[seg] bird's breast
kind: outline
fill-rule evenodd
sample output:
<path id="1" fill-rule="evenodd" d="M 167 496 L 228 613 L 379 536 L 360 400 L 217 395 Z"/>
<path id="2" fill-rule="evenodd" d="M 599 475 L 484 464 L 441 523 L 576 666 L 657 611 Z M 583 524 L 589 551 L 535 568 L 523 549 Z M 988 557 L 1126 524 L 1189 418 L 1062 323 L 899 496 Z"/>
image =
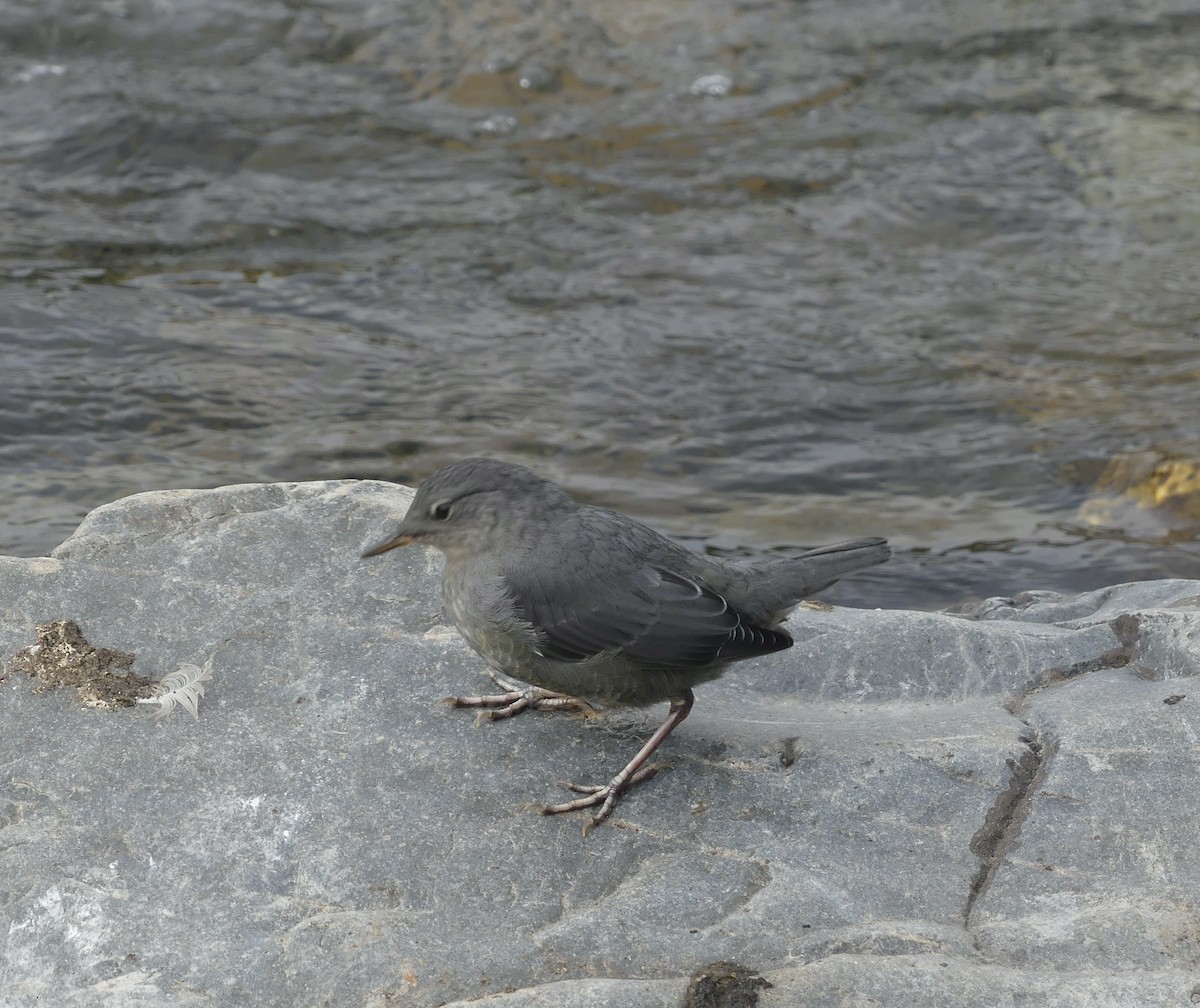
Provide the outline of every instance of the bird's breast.
<path id="1" fill-rule="evenodd" d="M 527 674 L 534 659 L 535 634 L 517 619 L 515 609 L 502 578 L 492 570 L 448 564 L 443 574 L 442 597 L 444 611 L 466 641 L 493 669 L 521 678 L 523 673 Z"/>

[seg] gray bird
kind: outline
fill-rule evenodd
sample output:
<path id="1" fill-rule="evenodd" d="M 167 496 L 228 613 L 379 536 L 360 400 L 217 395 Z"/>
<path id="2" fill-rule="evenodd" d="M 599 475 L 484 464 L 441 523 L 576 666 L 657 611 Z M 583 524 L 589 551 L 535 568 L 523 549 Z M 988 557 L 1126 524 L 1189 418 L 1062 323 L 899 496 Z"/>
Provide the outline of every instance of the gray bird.
<path id="1" fill-rule="evenodd" d="M 444 611 L 468 643 L 492 668 L 488 675 L 505 691 L 498 695 L 448 698 L 453 706 L 489 708 L 488 718 L 504 718 L 526 709 L 577 709 L 590 704 L 640 706 L 670 701 L 667 718 L 626 766 L 605 785 L 567 785 L 583 797 L 541 808 L 544 815 L 600 806 L 585 830 L 604 821 L 623 792 L 654 775 L 659 766 L 646 764 L 651 754 L 687 716 L 693 704 L 692 687 L 720 676 L 728 664 L 788 648 L 794 641 L 779 626 L 793 606 L 846 574 L 887 560 L 892 552 L 883 538 L 857 539 L 811 550 L 796 557 L 748 562 L 724 562 L 696 554 L 621 513 L 576 502 L 564 490 L 521 465 L 471 457 L 445 466 L 422 483 L 394 535 L 362 554 L 367 558 L 413 542 L 438 549 L 446 556 L 441 588 Z"/>

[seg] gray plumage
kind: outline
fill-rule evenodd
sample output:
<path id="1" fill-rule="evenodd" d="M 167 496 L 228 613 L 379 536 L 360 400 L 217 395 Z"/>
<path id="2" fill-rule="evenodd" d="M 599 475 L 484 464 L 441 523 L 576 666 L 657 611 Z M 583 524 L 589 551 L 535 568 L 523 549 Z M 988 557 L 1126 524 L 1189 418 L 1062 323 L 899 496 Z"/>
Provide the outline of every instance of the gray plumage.
<path id="1" fill-rule="evenodd" d="M 432 546 L 446 555 L 441 591 L 445 611 L 467 641 L 495 671 L 554 693 L 607 705 L 646 705 L 665 700 L 682 711 L 667 732 L 684 717 L 691 704 L 690 687 L 717 677 L 729 664 L 791 647 L 792 638 L 778 626 L 796 604 L 850 572 L 885 561 L 891 552 L 883 538 L 858 539 L 820 548 L 790 558 L 745 562 L 724 562 L 696 554 L 621 513 L 576 502 L 559 487 L 519 465 L 486 459 L 465 459 L 442 468 L 421 485 L 395 535 L 366 554 L 370 556 L 409 542 Z M 626 780 L 615 788 L 611 799 L 631 782 Z"/>

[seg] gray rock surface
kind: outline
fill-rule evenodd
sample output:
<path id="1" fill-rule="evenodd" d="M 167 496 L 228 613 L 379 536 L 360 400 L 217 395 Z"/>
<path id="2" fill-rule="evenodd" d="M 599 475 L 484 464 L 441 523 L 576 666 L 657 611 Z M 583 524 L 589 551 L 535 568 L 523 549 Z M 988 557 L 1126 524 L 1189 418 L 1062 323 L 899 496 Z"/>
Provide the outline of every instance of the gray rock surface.
<path id="1" fill-rule="evenodd" d="M 1042 593 L 986 601 L 961 614 L 807 608 L 793 616 L 796 648 L 738 668 L 700 690 L 696 710 L 665 748 L 675 767 L 624 799 L 611 822 L 582 838 L 582 819 L 538 817 L 531 806 L 557 797 L 556 779 L 603 780 L 618 768 L 661 715 L 657 709 L 587 718 L 535 714 L 475 729 L 471 714 L 437 704 L 446 693 L 481 689 L 480 663 L 439 616 L 436 555 L 411 550 L 363 563 L 358 554 L 403 515 L 410 493 L 382 482 L 331 482 L 146 493 L 97 509 L 50 559 L 0 559 L 0 1006 L 107 1006 L 665 1006 L 682 1004 L 691 974 L 718 959 L 738 963 L 772 985 L 752 988 L 761 1006 L 1189 1005 L 1200 1001 L 1200 773 L 1200 582 L 1166 581 L 1123 585 L 1071 599 Z M 197 721 L 178 711 L 157 723 L 150 708 L 89 708 L 67 689 L 41 694 L 11 660 L 36 640 L 38 625 L 74 619 L 92 645 L 135 654 L 132 672 L 157 679 L 185 664 L 213 666 Z"/>

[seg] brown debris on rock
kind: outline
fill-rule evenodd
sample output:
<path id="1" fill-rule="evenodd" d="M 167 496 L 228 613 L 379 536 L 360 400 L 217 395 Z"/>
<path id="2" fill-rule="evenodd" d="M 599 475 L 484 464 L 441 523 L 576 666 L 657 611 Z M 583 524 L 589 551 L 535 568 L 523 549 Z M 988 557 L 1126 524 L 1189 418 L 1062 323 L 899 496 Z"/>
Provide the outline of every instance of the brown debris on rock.
<path id="1" fill-rule="evenodd" d="M 88 642 L 77 624 L 71 620 L 57 620 L 37 627 L 38 643 L 24 648 L 15 655 L 10 666 L 10 671 L 22 671 L 39 681 L 33 691 L 39 694 L 74 686 L 80 701 L 86 706 L 113 709 L 133 706 L 138 699 L 149 696 L 155 681 L 128 671 L 135 659 L 134 654 L 107 648 L 97 648 Z"/>

